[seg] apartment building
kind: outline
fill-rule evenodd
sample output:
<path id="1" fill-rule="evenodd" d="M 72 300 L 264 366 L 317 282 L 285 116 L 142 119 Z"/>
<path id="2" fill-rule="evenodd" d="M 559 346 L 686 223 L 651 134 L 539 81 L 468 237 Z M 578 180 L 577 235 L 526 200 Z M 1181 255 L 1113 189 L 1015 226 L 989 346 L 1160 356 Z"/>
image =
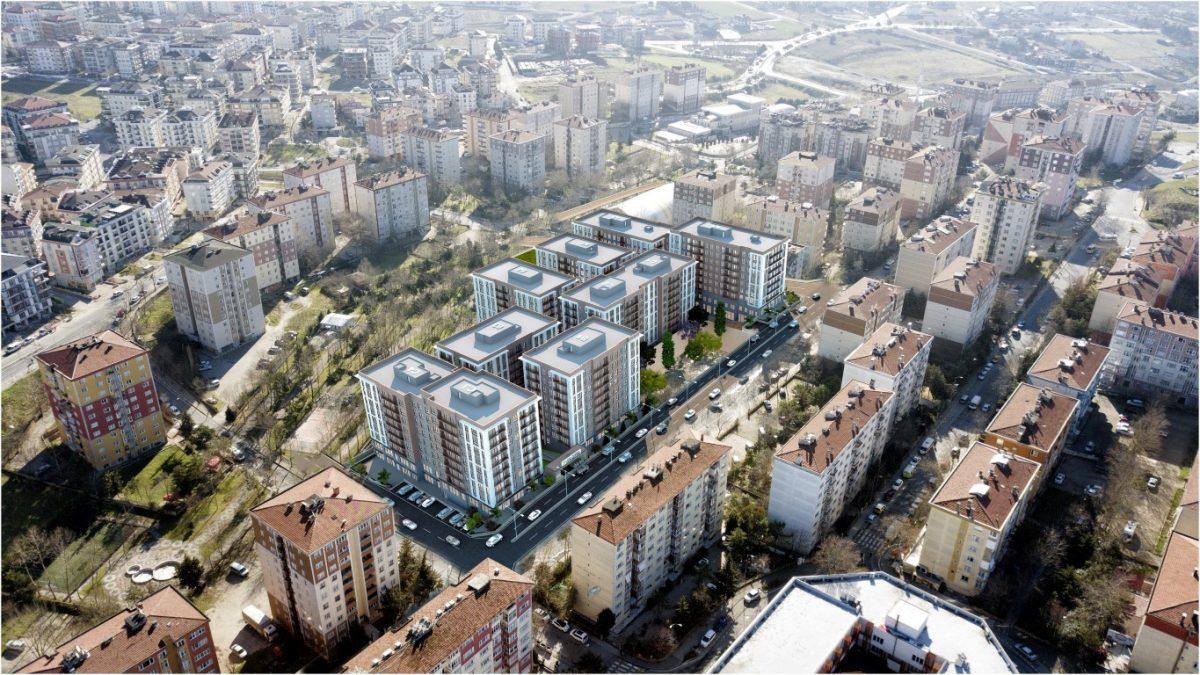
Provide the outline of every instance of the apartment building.
<path id="1" fill-rule="evenodd" d="M 1035 136 L 1020 146 L 1016 177 L 1031 184 L 1040 182 L 1046 186 L 1043 192 L 1041 216 L 1049 220 L 1059 220 L 1071 211 L 1077 182 L 1085 153 L 1086 146 L 1080 141 L 1067 137 L 1060 138 Z"/>
<path id="2" fill-rule="evenodd" d="M 213 160 L 187 176 L 181 185 L 188 211 L 195 218 L 202 220 L 214 220 L 222 216 L 230 207 L 234 201 L 233 168 L 232 163 L 227 160 Z"/>
<path id="3" fill-rule="evenodd" d="M 404 162 L 409 166 L 424 173 L 441 185 L 448 187 L 460 183 L 462 174 L 461 163 L 461 144 L 459 134 L 448 129 L 433 129 L 423 126 L 415 126 L 401 132 Z"/>
<path id="4" fill-rule="evenodd" d="M 283 183 L 285 189 L 303 186 L 313 186 L 322 188 L 329 192 L 332 213 L 335 217 L 347 213 L 357 213 L 357 206 L 355 185 L 357 181 L 356 166 L 352 159 L 344 158 L 331 158 L 303 162 L 283 170 Z"/>
<path id="5" fill-rule="evenodd" d="M 818 344 L 818 356 L 837 362 L 842 361 L 881 326 L 886 323 L 899 323 L 904 295 L 901 288 L 865 276 L 827 301 L 827 308 L 821 319 Z"/>
<path id="6" fill-rule="evenodd" d="M 1138 87 L 1134 87 L 1129 89 L 1111 92 L 1112 99 L 1117 103 L 1126 105 L 1132 108 L 1141 108 L 1143 112 L 1141 121 L 1132 151 L 1132 157 L 1137 158 L 1145 157 L 1151 147 L 1150 143 L 1157 126 L 1161 102 L 1161 95 L 1154 90 Z"/>
<path id="7" fill-rule="evenodd" d="M 873 133 L 880 137 L 906 139 L 910 137 L 918 110 L 917 104 L 907 98 L 892 96 L 883 96 L 876 98 L 869 98 L 860 105 L 860 115 L 871 124 Z"/>
<path id="8" fill-rule="evenodd" d="M 203 235 L 248 250 L 254 254 L 255 272 L 259 289 L 263 292 L 270 292 L 297 280 L 300 275 L 300 240 L 295 222 L 284 213 L 269 211 L 259 211 L 204 230 Z"/>
<path id="9" fill-rule="evenodd" d="M 527 673 L 534 672 L 533 581 L 493 560 L 485 559 L 461 577 L 460 582 L 448 586 L 422 606 L 412 612 L 410 621 L 403 627 L 387 633 L 367 646 L 344 665 L 342 673 Z"/>
<path id="10" fill-rule="evenodd" d="M 0 221 L 0 247 L 3 252 L 28 257 L 41 257 L 40 241 L 44 227 L 42 221 L 41 210 L 36 208 L 17 209 L 5 206 L 0 209 L 2 221 Z"/>
<path id="11" fill-rule="evenodd" d="M 563 118 L 561 106 L 556 102 L 547 101 L 531 105 L 525 105 L 517 108 L 518 126 L 528 132 L 546 137 L 546 158 L 548 163 L 554 161 L 554 151 L 553 147 L 554 135 L 554 123 L 558 120 Z"/>
<path id="12" fill-rule="evenodd" d="M 130 259 L 150 250 L 159 239 L 158 231 L 153 220 L 153 213 L 143 202 L 131 197 L 108 197 L 90 206 L 73 219 L 74 223 L 97 232 L 104 274 L 111 275 L 121 270 Z"/>
<path id="13" fill-rule="evenodd" d="M 574 179 L 604 175 L 608 144 L 607 137 L 607 122 L 601 119 L 588 118 L 578 114 L 554 122 L 554 140 L 555 166 L 566 171 L 567 175 Z"/>
<path id="14" fill-rule="evenodd" d="M 299 186 L 276 192 L 270 192 L 250 198 L 246 202 L 250 215 L 271 212 L 284 215 L 292 222 L 296 236 L 294 244 L 299 257 L 310 256 L 309 268 L 318 262 L 335 247 L 332 202 L 329 191 L 317 186 Z"/>
<path id="15" fill-rule="evenodd" d="M 1020 157 L 1020 147 L 1035 137 L 1056 138 L 1067 136 L 1074 121 L 1074 115 L 1068 112 L 1058 112 L 1045 108 L 1029 108 L 1021 110 L 1006 110 L 992 115 L 983 134 L 980 147 L 980 157 L 982 161 L 997 170 L 1016 170 Z"/>
<path id="16" fill-rule="evenodd" d="M 5 196 L 15 201 L 37 190 L 39 183 L 34 165 L 26 162 L 15 162 L 0 166 L 0 188 Z"/>
<path id="17" fill-rule="evenodd" d="M 1197 263 L 1197 244 L 1200 239 L 1200 230 L 1194 222 L 1189 221 L 1170 231 L 1152 229 L 1143 234 L 1133 248 L 1125 253 L 1132 263 L 1150 267 L 1160 272 L 1167 294 L 1172 293 L 1178 281 L 1186 275 L 1196 275 Z"/>
<path id="18" fill-rule="evenodd" d="M 747 209 L 748 228 L 768 234 L 772 236 L 786 238 L 793 244 L 806 247 L 818 252 L 823 250 L 828 229 L 830 215 L 828 210 L 815 207 L 810 204 L 785 200 L 771 196 L 752 204 Z"/>
<path id="19" fill-rule="evenodd" d="M 942 216 L 923 227 L 901 243 L 895 268 L 895 285 L 919 295 L 927 295 L 929 287 L 935 278 L 956 258 L 970 255 L 973 248 L 976 227 L 974 223 L 949 216 Z"/>
<path id="20" fill-rule="evenodd" d="M 1074 398 L 1025 383 L 1018 383 L 1008 400 L 999 408 L 979 439 L 983 443 L 997 448 L 1005 452 L 1035 461 L 1049 468 L 1055 465 L 1068 438 L 1075 419 L 1078 403 Z M 1045 472 L 1037 480 L 1044 480 Z"/>
<path id="21" fill-rule="evenodd" d="M 56 420 L 58 429 L 68 446 L 95 469 L 106 470 L 124 465 L 156 451 L 165 443 L 167 427 L 164 422 L 147 350 L 113 331 L 105 331 L 51 348 L 36 355 L 41 382 L 49 398 L 49 407 Z"/>
<path id="22" fill-rule="evenodd" d="M 524 375 L 520 357 L 527 351 L 540 346 L 559 333 L 560 325 L 558 321 L 520 307 L 512 307 L 436 343 L 434 350 L 436 356 L 458 368 L 464 368 L 471 371 L 489 373 L 520 386 L 524 386 Z"/>
<path id="23" fill-rule="evenodd" d="M 537 266 L 583 281 L 613 272 L 635 254 L 629 249 L 619 246 L 607 244 L 593 239 L 584 239 L 572 234 L 561 234 L 535 246 Z"/>
<path id="24" fill-rule="evenodd" d="M 254 255 L 251 251 L 217 240 L 207 240 L 164 257 L 163 264 L 178 330 L 207 349 L 220 353 L 263 335 L 265 325 Z"/>
<path id="25" fill-rule="evenodd" d="M 1128 301 L 1117 315 L 1109 347 L 1111 351 L 1102 371 L 1102 386 L 1109 392 L 1146 398 L 1161 398 L 1171 404 L 1195 408 L 1197 404 L 1197 347 L 1198 333 L 1197 320 L 1192 317 Z"/>
<path id="26" fill-rule="evenodd" d="M 50 223 L 43 229 L 40 241 L 41 257 L 45 260 L 54 285 L 89 293 L 106 277 L 99 234 L 95 229 L 72 223 Z"/>
<path id="27" fill-rule="evenodd" d="M 354 183 L 355 196 L 354 201 L 358 214 L 365 218 L 371 237 L 380 242 L 394 238 L 401 239 L 425 233 L 429 226 L 428 182 L 425 174 L 407 167 L 367 177 Z"/>
<path id="28" fill-rule="evenodd" d="M 950 262 L 933 280 L 929 288 L 922 325 L 923 329 L 953 347 L 965 350 L 983 330 L 990 314 L 1000 280 L 1000 275 L 995 265 L 960 256 Z"/>
<path id="29" fill-rule="evenodd" d="M 1132 302 L 1147 307 L 1165 307 L 1168 296 L 1165 272 L 1160 268 L 1139 264 L 1128 258 L 1118 258 L 1106 275 L 1098 282 L 1096 298 L 1088 326 L 1089 330 L 1097 333 L 1112 334 L 1117 317 L 1127 303 Z"/>
<path id="30" fill-rule="evenodd" d="M 211 110 L 196 111 L 189 108 L 182 108 L 164 117 L 162 125 L 163 137 L 167 146 L 200 148 L 203 154 L 207 156 L 220 140 L 217 114 Z"/>
<path id="31" fill-rule="evenodd" d="M 1024 262 L 1040 215 L 1044 185 L 1036 183 L 1032 184 L 1010 177 L 992 176 L 984 180 L 973 196 L 974 202 L 969 220 L 977 225 L 974 244 L 971 256 L 976 259 L 995 263 L 1002 274 L 1015 274 Z"/>
<path id="32" fill-rule="evenodd" d="M 896 239 L 900 210 L 900 195 L 887 187 L 870 187 L 845 206 L 845 213 L 842 226 L 842 247 L 864 252 L 878 251 L 891 245 Z"/>
<path id="33" fill-rule="evenodd" d="M 894 192 L 899 190 L 907 162 L 920 148 L 905 140 L 888 138 L 875 138 L 868 143 L 863 169 L 863 187 L 870 186 L 884 187 Z"/>
<path id="34" fill-rule="evenodd" d="M 26 157 L 36 164 L 42 165 L 55 156 L 62 148 L 79 144 L 80 133 L 79 122 L 66 113 L 50 113 L 31 117 L 20 126 L 20 135 Z"/>
<path id="35" fill-rule="evenodd" d="M 924 221 L 929 219 L 945 205 L 953 188 L 957 171 L 959 152 L 951 149 L 934 146 L 918 149 L 905 163 L 899 189 L 899 217 L 906 220 L 913 219 Z"/>
<path id="36" fill-rule="evenodd" d="M 544 187 L 546 178 L 546 136 L 519 129 L 513 129 L 493 135 L 489 139 L 490 172 L 493 189 L 515 196 L 538 193 Z"/>
<path id="37" fill-rule="evenodd" d="M 1071 433 L 1077 432 L 1090 408 L 1092 401 L 1101 381 L 1101 374 L 1111 349 L 1081 338 L 1074 338 L 1061 334 L 1055 334 L 1050 340 L 1026 373 L 1026 380 L 1030 385 L 1075 398 L 1079 402 Z"/>
<path id="38" fill-rule="evenodd" d="M 768 507 L 768 519 L 783 523 L 783 536 L 794 549 L 807 556 L 839 518 L 863 486 L 871 468 L 878 460 L 887 442 L 895 412 L 895 396 L 892 392 L 870 388 L 867 383 L 851 380 L 836 394 L 800 430 L 777 449 L 772 459 L 772 476 Z"/>
<path id="39" fill-rule="evenodd" d="M 163 127 L 167 114 L 165 110 L 133 108 L 111 119 L 116 133 L 118 146 L 122 149 L 129 149 L 139 147 L 161 147 L 166 145 Z"/>
<path id="40" fill-rule="evenodd" d="M 606 116 L 606 104 L 607 90 L 605 83 L 586 73 L 576 72 L 567 78 L 559 84 L 557 100 L 562 108 L 562 117 L 568 118 L 576 115 L 594 119 L 599 119 Z"/>
<path id="41" fill-rule="evenodd" d="M 667 225 L 626 215 L 616 212 L 602 209 L 572 222 L 573 232 L 577 236 L 628 249 L 638 253 L 656 249 L 666 250 L 672 246 L 671 238 L 675 231 Z M 675 242 L 673 253 L 680 253 L 683 246 L 681 240 Z"/>
<path id="42" fill-rule="evenodd" d="M 484 160 L 490 160 L 490 139 L 493 135 L 519 127 L 519 119 L 515 112 L 507 110 L 478 109 L 464 114 L 464 126 L 466 130 L 466 151 L 472 155 Z"/>
<path id="43" fill-rule="evenodd" d="M 46 176 L 64 176 L 72 178 L 76 181 L 79 190 L 91 190 L 98 187 L 105 178 L 99 145 L 69 145 L 62 148 L 51 158 L 45 164 L 44 171 Z"/>
<path id="44" fill-rule="evenodd" d="M 925 573 L 943 581 L 953 591 L 972 598 L 982 592 L 992 571 L 1003 556 L 1013 532 L 1023 519 L 1036 490 L 1042 468 L 1039 463 L 980 442 L 974 442 L 929 499 L 930 507 L 919 559 Z"/>
<path id="45" fill-rule="evenodd" d="M 117 673 L 140 672 L 177 673 L 220 673 L 220 668 L 208 617 L 173 586 L 168 584 L 135 604 L 125 608 L 96 625 L 49 649 L 16 671 L 24 673 Z"/>
<path id="46" fill-rule="evenodd" d="M 841 387 L 852 381 L 866 382 L 870 388 L 894 392 L 894 413 L 896 417 L 904 417 L 919 401 L 934 336 L 890 322 L 879 326 L 871 336 L 845 357 Z"/>
<path id="47" fill-rule="evenodd" d="M 641 403 L 640 380 L 640 335 L 637 331 L 594 317 L 573 328 L 563 332 L 540 347 L 526 352 L 522 357 L 526 387 L 540 397 L 542 441 L 548 446 L 564 450 L 593 444 L 605 430 L 619 423 L 626 413 L 636 410 Z"/>
<path id="48" fill-rule="evenodd" d="M 627 69 L 617 74 L 615 80 L 615 95 L 613 113 L 615 119 L 632 122 L 651 121 L 658 117 L 660 108 L 660 100 L 663 94 L 664 72 L 643 63 L 631 69 Z"/>
<path id="49" fill-rule="evenodd" d="M 369 155 L 374 158 L 387 159 L 401 159 L 405 144 L 403 133 L 421 124 L 422 116 L 418 110 L 402 106 L 394 106 L 375 111 L 367 117 L 365 124 L 366 140 Z"/>
<path id="50" fill-rule="evenodd" d="M 127 190 L 160 189 L 165 192 L 171 205 L 176 204 L 182 196 L 182 183 L 188 177 L 190 170 L 187 154 L 179 149 L 151 148 L 140 148 L 122 153 L 115 158 L 109 169 L 106 182 L 106 188 L 114 191 Z"/>
<path id="51" fill-rule="evenodd" d="M 966 117 L 966 113 L 941 106 L 931 106 L 921 110 L 914 118 L 912 132 L 908 139 L 912 143 L 916 145 L 935 145 L 960 151 L 962 138 Z"/>
<path id="52" fill-rule="evenodd" d="M 969 128 L 983 128 L 992 112 L 998 87 L 997 83 L 985 81 L 970 80 L 963 78 L 957 78 L 952 81 L 943 85 L 944 97 L 947 107 L 966 114 L 965 126 Z"/>
<path id="53" fill-rule="evenodd" d="M 696 218 L 678 227 L 671 233 L 668 247 L 671 253 L 689 257 L 697 261 L 696 276 L 696 302 L 710 312 L 715 312 L 718 303 L 723 303 L 728 316 L 732 321 L 744 321 L 768 308 L 782 306 L 784 299 L 788 240 L 700 218 Z"/>
<path id="54" fill-rule="evenodd" d="M 47 263 L 37 258 L 3 253 L 0 257 L 2 261 L 2 283 L 0 287 L 2 325 L 4 330 L 38 323 L 50 317 L 53 312 L 47 275 Z"/>
<path id="55" fill-rule="evenodd" d="M 665 82 L 662 93 L 662 105 L 668 111 L 678 114 L 688 114 L 697 112 L 704 105 L 706 90 L 705 86 L 706 78 L 706 70 L 704 66 L 692 63 L 672 65 L 665 73 Z"/>
<path id="56" fill-rule="evenodd" d="M 575 610 L 594 622 L 606 609 L 615 616 L 614 632 L 623 630 L 649 603 L 656 593 L 678 577 L 685 562 L 705 547 L 715 543 L 721 533 L 726 484 L 731 463 L 731 447 L 718 443 L 689 441 L 664 448 L 646 458 L 643 471 L 630 474 L 614 484 L 594 506 L 589 507 L 572 519 L 569 538 L 573 561 L 572 580 L 577 600 Z"/>
<path id="57" fill-rule="evenodd" d="M 224 153 L 245 156 L 258 156 L 261 139 L 257 115 L 252 111 L 237 113 L 226 113 L 220 119 L 217 129 L 220 150 Z"/>
<path id="58" fill-rule="evenodd" d="M 1091 153 L 1095 152 L 1104 164 L 1112 166 L 1124 166 L 1134 159 L 1140 131 L 1145 113 L 1145 109 L 1121 103 L 1104 103 L 1088 110 L 1081 129 L 1082 139 Z"/>
<path id="59" fill-rule="evenodd" d="M 704 170 L 696 169 L 673 181 L 672 224 L 678 226 L 696 218 L 701 218 L 723 222 L 732 220 L 740 204 L 737 194 L 737 177 Z"/>
<path id="60" fill-rule="evenodd" d="M 260 567 L 273 621 L 315 653 L 331 660 L 339 645 L 350 637 L 353 626 L 379 619 L 385 590 L 399 583 L 398 556 L 400 541 L 389 502 L 336 467 L 330 467 L 305 479 L 249 510 Z"/>
<path id="61" fill-rule="evenodd" d="M 564 327 L 571 328 L 595 316 L 637 331 L 648 345 L 657 344 L 665 333 L 680 330 L 686 321 L 689 310 L 695 305 L 696 260 L 660 251 L 651 251 L 632 259 L 623 267 L 601 277 L 596 277 L 563 293 L 559 300 Z"/>
<path id="62" fill-rule="evenodd" d="M 834 193 L 835 184 L 834 179 L 836 160 L 832 157 L 818 155 L 814 152 L 794 151 L 781 157 L 777 162 L 776 175 L 776 189 L 783 200 L 812 205 L 820 209 L 828 209 Z"/>
<path id="63" fill-rule="evenodd" d="M 512 307 L 520 307 L 556 319 L 560 318 L 558 297 L 578 281 L 573 277 L 540 267 L 531 265 L 515 258 L 508 258 L 471 272 L 477 321 L 484 321 Z"/>

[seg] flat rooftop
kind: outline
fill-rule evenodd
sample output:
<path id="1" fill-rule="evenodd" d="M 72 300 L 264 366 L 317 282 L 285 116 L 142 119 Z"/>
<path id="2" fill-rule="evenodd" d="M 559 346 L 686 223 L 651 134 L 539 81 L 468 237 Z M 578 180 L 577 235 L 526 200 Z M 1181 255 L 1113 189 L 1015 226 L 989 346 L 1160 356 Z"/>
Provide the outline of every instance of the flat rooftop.
<path id="1" fill-rule="evenodd" d="M 538 348 L 525 353 L 521 359 L 539 364 L 545 368 L 569 375 L 580 371 L 593 359 L 615 348 L 624 341 L 630 339 L 638 339 L 640 334 L 636 331 L 593 317 L 572 329 L 562 333 Z"/>
<path id="2" fill-rule="evenodd" d="M 390 390 L 411 395 L 418 395 L 423 387 L 448 376 L 457 369 L 450 364 L 414 348 L 409 347 L 389 358 L 367 367 L 358 373 L 358 377 L 368 379 L 378 385 Z"/>
<path id="3" fill-rule="evenodd" d="M 624 256 L 630 253 L 630 249 L 580 237 L 572 234 L 563 234 L 547 240 L 537 245 L 537 249 L 580 260 L 602 267 L 619 260 Z"/>
<path id="4" fill-rule="evenodd" d="M 777 237 L 760 232 L 721 223 L 704 218 L 695 218 L 677 227 L 676 231 L 682 234 L 704 239 L 761 253 L 766 253 L 787 242 L 785 238 Z"/>
<path id="5" fill-rule="evenodd" d="M 637 239 L 654 242 L 667 238 L 672 231 L 670 226 L 662 223 L 627 215 L 612 210 L 601 210 L 574 221 L 581 224 Z"/>
<path id="6" fill-rule="evenodd" d="M 451 410 L 481 426 L 489 426 L 505 418 L 520 408 L 537 401 L 537 395 L 489 373 L 460 369 L 424 388 L 429 398 L 444 408 Z"/>
<path id="7" fill-rule="evenodd" d="M 437 348 L 453 353 L 468 361 L 476 363 L 482 362 L 507 349 L 510 345 L 520 342 L 557 324 L 556 320 L 523 308 L 514 306 L 492 317 L 444 339 L 437 343 Z"/>
<path id="8" fill-rule="evenodd" d="M 500 284 L 509 285 L 539 297 L 570 284 L 574 278 L 554 271 L 541 268 L 514 258 L 508 258 L 476 270 L 471 274 Z"/>
<path id="9" fill-rule="evenodd" d="M 607 275 L 594 278 L 564 294 L 563 297 L 601 308 L 607 308 L 615 305 L 647 284 L 660 277 L 667 276 L 696 263 L 694 259 L 656 250 L 644 254 L 632 260 L 627 264 Z"/>

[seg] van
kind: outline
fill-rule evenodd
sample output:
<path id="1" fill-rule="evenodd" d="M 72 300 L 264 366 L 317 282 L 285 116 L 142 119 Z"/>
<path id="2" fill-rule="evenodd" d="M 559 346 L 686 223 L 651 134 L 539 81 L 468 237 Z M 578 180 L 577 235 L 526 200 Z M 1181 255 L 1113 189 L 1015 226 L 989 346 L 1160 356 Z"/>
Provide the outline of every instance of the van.
<path id="1" fill-rule="evenodd" d="M 982 400 L 980 395 L 974 395 L 969 402 L 968 407 L 971 410 L 977 410 Z"/>
<path id="2" fill-rule="evenodd" d="M 921 445 L 921 454 L 927 452 L 933 447 L 935 443 L 935 439 L 931 436 L 927 436 L 923 441 Z"/>
<path id="3" fill-rule="evenodd" d="M 902 476 L 907 479 L 907 478 L 911 478 L 918 464 L 914 461 L 907 465 L 903 471 Z"/>

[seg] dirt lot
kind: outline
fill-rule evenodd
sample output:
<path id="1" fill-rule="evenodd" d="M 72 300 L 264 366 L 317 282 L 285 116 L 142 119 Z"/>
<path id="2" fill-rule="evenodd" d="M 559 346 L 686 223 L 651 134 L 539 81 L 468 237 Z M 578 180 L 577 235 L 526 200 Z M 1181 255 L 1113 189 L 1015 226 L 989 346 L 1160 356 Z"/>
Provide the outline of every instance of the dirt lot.
<path id="1" fill-rule="evenodd" d="M 208 616 L 222 672 L 231 672 L 229 646 L 236 641 L 252 653 L 267 646 L 266 642 L 245 625 L 241 615 L 242 609 L 252 603 L 265 612 L 270 611 L 260 569 L 256 557 L 251 556 L 241 562 L 249 567 L 250 575 L 243 579 L 229 574 L 207 590 L 206 594 L 214 598 L 213 604 L 204 610 Z"/>

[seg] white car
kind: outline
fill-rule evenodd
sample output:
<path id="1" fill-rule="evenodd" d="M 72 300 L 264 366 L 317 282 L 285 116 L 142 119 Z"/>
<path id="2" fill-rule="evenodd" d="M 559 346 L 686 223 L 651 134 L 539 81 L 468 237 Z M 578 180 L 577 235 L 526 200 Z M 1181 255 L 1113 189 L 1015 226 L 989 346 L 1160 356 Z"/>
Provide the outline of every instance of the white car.
<path id="1" fill-rule="evenodd" d="M 701 648 L 707 648 L 712 642 L 716 636 L 716 631 L 712 629 L 708 629 L 702 638 L 699 644 Z"/>
<path id="2" fill-rule="evenodd" d="M 666 404 L 668 407 L 673 406 L 677 404 L 678 402 L 678 398 L 674 397 L 670 397 L 672 398 L 667 399 Z"/>
<path id="3" fill-rule="evenodd" d="M 243 564 L 239 562 L 234 562 L 229 565 L 230 572 L 237 576 L 244 578 L 248 576 L 249 572 L 248 568 Z"/>
<path id="4" fill-rule="evenodd" d="M 534 510 L 528 514 L 527 519 L 530 521 L 534 521 L 542 514 L 542 510 Z"/>
<path id="5" fill-rule="evenodd" d="M 237 643 L 233 643 L 230 647 L 230 650 L 232 654 L 237 656 L 240 659 L 246 659 L 247 655 L 247 650 L 241 645 Z"/>
<path id="6" fill-rule="evenodd" d="M 715 388 L 709 392 L 708 398 L 711 400 L 715 400 L 720 397 L 722 391 L 718 388 Z"/>
<path id="7" fill-rule="evenodd" d="M 411 531 L 415 531 L 418 527 L 416 523 L 409 519 L 402 520 L 402 525 Z"/>
<path id="8" fill-rule="evenodd" d="M 593 493 L 589 491 L 582 494 L 577 500 L 577 504 L 582 505 L 586 504 L 588 500 L 590 500 L 593 495 Z"/>
<path id="9" fill-rule="evenodd" d="M 636 438 L 640 439 L 644 437 L 648 434 L 648 429 L 643 428 L 638 430 L 635 434 Z"/>
<path id="10" fill-rule="evenodd" d="M 622 464 L 626 463 L 632 459 L 632 455 L 630 451 L 625 451 L 617 457 L 617 461 Z"/>
<path id="11" fill-rule="evenodd" d="M 444 538 L 446 542 L 456 547 L 460 545 L 460 540 L 452 535 L 448 535 Z"/>
<path id="12" fill-rule="evenodd" d="M 767 359 L 768 358 L 772 355 L 773 351 L 769 349 L 764 351 L 761 355 L 763 359 Z"/>
<path id="13" fill-rule="evenodd" d="M 696 416 L 696 411 L 693 409 L 689 409 L 684 413 L 684 418 L 687 422 L 693 420 Z"/>
<path id="14" fill-rule="evenodd" d="M 422 508 L 427 508 L 437 502 L 434 497 L 427 497 L 419 503 Z"/>
<path id="15" fill-rule="evenodd" d="M 502 534 L 497 533 L 488 538 L 485 543 L 485 546 L 489 548 L 495 547 L 503 538 Z"/>
<path id="16" fill-rule="evenodd" d="M 725 364 L 727 368 L 732 368 L 736 365 L 737 361 L 734 359 L 730 359 Z"/>
<path id="17" fill-rule="evenodd" d="M 756 588 L 752 589 L 745 594 L 743 599 L 746 605 L 752 604 L 758 600 L 761 596 L 761 590 Z"/>

